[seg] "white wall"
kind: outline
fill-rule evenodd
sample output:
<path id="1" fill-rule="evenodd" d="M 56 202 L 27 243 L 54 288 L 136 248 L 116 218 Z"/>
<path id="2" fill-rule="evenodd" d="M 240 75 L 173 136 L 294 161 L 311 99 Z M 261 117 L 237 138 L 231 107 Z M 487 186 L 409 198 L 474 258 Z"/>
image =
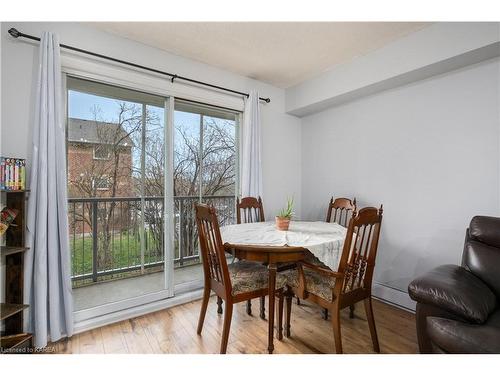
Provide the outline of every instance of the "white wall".
<path id="1" fill-rule="evenodd" d="M 263 143 L 263 165 L 264 195 L 266 214 L 270 219 L 283 206 L 287 195 L 294 195 L 296 199 L 296 211 L 300 216 L 300 199 L 301 193 L 300 166 L 301 162 L 300 145 L 300 119 L 284 113 L 284 90 L 201 63 L 164 52 L 155 48 L 102 32 L 85 25 L 74 23 L 5 23 L 1 24 L 1 90 L 1 146 L 3 155 L 30 159 L 31 149 L 30 143 L 32 131 L 31 127 L 36 67 L 38 60 L 38 49 L 35 44 L 13 39 L 6 31 L 13 26 L 24 33 L 40 36 L 43 31 L 52 31 L 58 34 L 62 43 L 152 67 L 245 92 L 255 88 L 262 96 L 271 98 L 271 103 L 262 105 Z M 166 91 L 186 97 L 191 96 L 198 100 L 211 101 L 215 104 L 228 103 L 241 107 L 242 101 L 239 97 L 233 97 L 177 83 L 173 85 L 166 79 L 164 85 Z M 151 76 L 145 76 L 145 81 L 151 82 Z M 71 61 L 71 55 L 67 55 L 65 61 Z"/>
<path id="2" fill-rule="evenodd" d="M 409 280 L 438 264 L 460 262 L 465 230 L 473 215 L 500 215 L 500 161 L 499 82 L 500 64 L 497 58 L 488 61 L 367 97 L 302 118 L 302 214 L 306 219 L 323 219 L 330 195 L 356 197 L 360 206 L 384 204 L 384 216 L 375 277 L 376 282 L 406 292 Z"/>

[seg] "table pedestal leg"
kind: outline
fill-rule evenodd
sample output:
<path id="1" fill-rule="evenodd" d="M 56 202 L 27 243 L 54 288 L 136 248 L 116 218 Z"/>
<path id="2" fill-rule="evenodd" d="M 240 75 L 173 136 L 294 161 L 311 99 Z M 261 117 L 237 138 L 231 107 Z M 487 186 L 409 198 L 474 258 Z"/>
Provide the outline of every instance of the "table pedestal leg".
<path id="1" fill-rule="evenodd" d="M 268 314 L 268 324 L 269 322 L 268 328 L 269 332 L 268 333 L 268 350 L 269 354 L 272 354 L 274 349 L 273 341 L 274 331 L 275 306 L 275 294 L 276 272 L 277 268 L 276 263 L 268 263 L 269 278 L 268 283 L 269 291 L 269 295 L 268 299 L 269 303 Z"/>

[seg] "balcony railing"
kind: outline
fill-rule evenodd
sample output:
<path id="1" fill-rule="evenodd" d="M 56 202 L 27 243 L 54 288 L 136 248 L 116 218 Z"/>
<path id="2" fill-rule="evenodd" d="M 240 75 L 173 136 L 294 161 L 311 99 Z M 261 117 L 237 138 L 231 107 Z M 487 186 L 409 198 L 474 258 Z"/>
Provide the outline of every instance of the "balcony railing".
<path id="1" fill-rule="evenodd" d="M 68 204 L 73 288 L 110 279 L 129 277 L 163 270 L 164 260 L 164 228 L 163 224 L 164 210 L 164 197 L 116 197 L 112 198 L 69 198 Z M 175 244 L 174 253 L 175 266 L 180 267 L 200 262 L 197 232 L 194 214 L 194 203 L 199 202 L 199 197 L 190 197 L 180 196 L 174 198 L 174 210 L 175 218 L 173 231 Z M 201 201 L 213 205 L 217 210 L 219 220 L 221 225 L 235 223 L 235 196 L 204 196 Z"/>

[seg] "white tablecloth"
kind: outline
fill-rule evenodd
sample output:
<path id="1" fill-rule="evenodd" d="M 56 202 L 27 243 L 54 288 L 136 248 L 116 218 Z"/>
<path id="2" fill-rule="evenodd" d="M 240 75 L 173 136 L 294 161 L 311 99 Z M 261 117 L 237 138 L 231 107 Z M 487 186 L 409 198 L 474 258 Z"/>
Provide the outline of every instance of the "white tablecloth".
<path id="1" fill-rule="evenodd" d="M 230 225 L 221 227 L 221 235 L 224 242 L 235 244 L 267 245 L 282 246 L 286 245 L 293 246 L 300 246 L 306 248 L 326 265 L 333 270 L 337 270 L 344 241 L 346 235 L 347 229 L 335 223 L 318 222 L 291 221 L 289 231 L 280 231 L 276 229 L 274 222 L 265 222 L 244 224 Z"/>

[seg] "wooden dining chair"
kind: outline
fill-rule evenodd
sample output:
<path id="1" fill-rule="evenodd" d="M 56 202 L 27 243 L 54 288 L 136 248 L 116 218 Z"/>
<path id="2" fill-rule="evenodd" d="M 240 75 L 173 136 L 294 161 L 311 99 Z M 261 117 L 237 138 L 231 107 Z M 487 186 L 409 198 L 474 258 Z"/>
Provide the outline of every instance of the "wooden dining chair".
<path id="1" fill-rule="evenodd" d="M 236 208 L 237 218 L 237 224 L 248 223 L 260 222 L 264 222 L 265 220 L 263 205 L 260 195 L 258 198 L 253 197 L 249 197 L 237 198 Z"/>
<path id="2" fill-rule="evenodd" d="M 337 198 L 334 200 L 332 196 L 329 204 L 326 218 L 326 222 L 334 222 L 342 226 L 347 227 L 350 219 L 352 217 L 352 213 L 356 211 L 356 197 L 352 200 L 347 198 Z"/>
<path id="3" fill-rule="evenodd" d="M 331 197 L 329 204 L 326 218 L 326 222 L 334 222 L 346 228 L 352 215 L 356 210 L 356 197 L 352 200 L 348 198 L 335 198 Z M 350 307 L 350 318 L 354 318 L 355 304 Z M 323 309 L 323 316 L 324 320 L 328 320 L 328 309 Z"/>
<path id="4" fill-rule="evenodd" d="M 380 352 L 372 306 L 372 282 L 382 219 L 383 210 L 381 205 L 380 209 L 368 207 L 362 209 L 350 219 L 339 265 L 338 271 L 333 271 L 327 267 L 323 267 L 304 261 L 298 263 L 297 270 L 288 271 L 288 280 L 289 288 L 286 293 L 286 313 L 285 336 L 290 337 L 291 300 L 294 294 L 303 299 L 307 299 L 329 310 L 332 316 L 332 322 L 336 353 L 342 353 L 342 346 L 340 320 L 340 311 L 345 308 L 363 300 L 374 351 Z"/>
<path id="5" fill-rule="evenodd" d="M 197 330 L 197 334 L 201 334 L 211 292 L 212 290 L 217 296 L 219 308 L 221 308 L 222 301 L 226 301 L 225 308 L 222 337 L 220 351 L 221 355 L 226 353 L 233 308 L 233 304 L 268 295 L 268 268 L 258 262 L 240 261 L 227 264 L 225 249 L 223 245 L 215 209 L 205 204 L 195 204 L 196 221 L 203 264 L 204 278 L 204 288 L 203 297 Z M 282 290 L 286 282 L 286 278 L 279 277 L 276 281 L 277 296 L 279 300 L 279 306 L 283 306 L 283 294 Z M 280 315 L 278 322 L 282 320 Z"/>
<path id="6" fill-rule="evenodd" d="M 258 198 L 253 197 L 249 197 L 237 198 L 236 207 L 237 220 L 237 224 L 248 223 L 260 222 L 264 222 L 265 220 L 263 205 L 260 195 Z M 262 296 L 260 299 L 260 317 L 265 320 L 265 297 Z M 251 300 L 247 301 L 246 311 L 248 315 L 252 314 L 251 304 Z"/>

